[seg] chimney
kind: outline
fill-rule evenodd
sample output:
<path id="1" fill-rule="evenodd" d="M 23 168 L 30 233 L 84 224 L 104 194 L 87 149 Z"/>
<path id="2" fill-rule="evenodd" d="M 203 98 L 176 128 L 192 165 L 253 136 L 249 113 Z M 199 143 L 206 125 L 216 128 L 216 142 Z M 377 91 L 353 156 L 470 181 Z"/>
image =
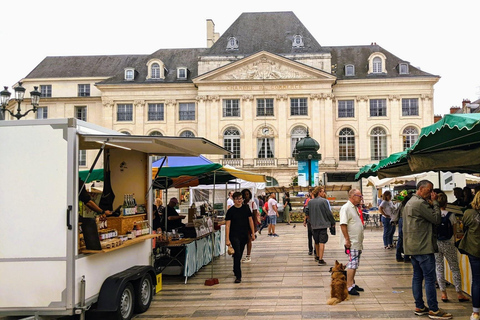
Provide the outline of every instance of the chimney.
<path id="1" fill-rule="evenodd" d="M 471 101 L 467 99 L 464 99 L 462 102 L 462 113 L 467 114 L 465 113 L 470 113 L 470 108 L 466 105 L 471 103 Z"/>
<path id="2" fill-rule="evenodd" d="M 454 106 L 450 107 L 450 114 L 454 114 L 458 113 L 458 112 L 461 108 L 459 107 Z"/>
<path id="3" fill-rule="evenodd" d="M 434 115 L 434 123 L 438 122 L 439 121 L 443 118 L 442 115 Z"/>
<path id="4" fill-rule="evenodd" d="M 219 33 L 215 33 L 215 25 L 212 19 L 207 19 L 207 48 L 209 48 L 217 41 L 219 37 Z"/>

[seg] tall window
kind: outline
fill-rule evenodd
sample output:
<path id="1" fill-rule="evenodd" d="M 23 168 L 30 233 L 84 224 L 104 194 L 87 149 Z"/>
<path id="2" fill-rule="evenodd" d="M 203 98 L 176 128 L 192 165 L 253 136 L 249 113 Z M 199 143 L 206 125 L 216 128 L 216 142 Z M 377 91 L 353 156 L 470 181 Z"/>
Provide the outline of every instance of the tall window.
<path id="1" fill-rule="evenodd" d="M 308 115 L 308 107 L 307 98 L 291 98 L 290 103 L 291 101 L 291 114 L 292 116 L 299 115 Z"/>
<path id="2" fill-rule="evenodd" d="M 306 137 L 306 130 L 304 127 L 300 126 L 297 126 L 293 128 L 291 132 L 291 156 L 295 158 L 295 154 L 297 154 L 296 146 L 297 142 Z"/>
<path id="3" fill-rule="evenodd" d="M 183 131 L 180 135 L 180 137 L 195 137 L 195 135 L 192 131 L 187 130 Z"/>
<path id="4" fill-rule="evenodd" d="M 370 116 L 373 117 L 378 117 L 387 116 L 386 99 L 371 99 L 370 102 Z"/>
<path id="5" fill-rule="evenodd" d="M 50 85 L 40 85 L 41 98 L 42 97 L 52 97 L 52 86 Z"/>
<path id="6" fill-rule="evenodd" d="M 419 116 L 418 99 L 416 98 L 412 98 L 410 99 L 402 99 L 402 116 Z"/>
<path id="7" fill-rule="evenodd" d="M 153 63 L 151 66 L 151 78 L 154 79 L 160 79 L 160 65 L 157 63 Z"/>
<path id="8" fill-rule="evenodd" d="M 86 150 L 79 150 L 79 166 L 85 166 L 87 165 L 86 160 Z"/>
<path id="9" fill-rule="evenodd" d="M 355 136 L 353 130 L 349 128 L 345 128 L 340 131 L 339 136 L 339 160 L 342 161 L 354 161 L 355 159 Z"/>
<path id="10" fill-rule="evenodd" d="M 164 119 L 164 104 L 162 103 L 149 103 L 148 106 L 148 121 L 163 121 Z"/>
<path id="11" fill-rule="evenodd" d="M 355 115 L 354 108 L 354 100 L 339 100 L 338 103 L 338 117 L 341 118 L 351 117 L 352 119 Z"/>
<path id="12" fill-rule="evenodd" d="M 274 116 L 274 99 L 269 98 L 265 99 L 261 98 L 262 99 L 257 99 L 257 116 Z"/>
<path id="13" fill-rule="evenodd" d="M 79 107 L 75 107 L 75 117 L 80 120 L 85 121 L 87 121 L 87 107 L 83 106 Z"/>
<path id="14" fill-rule="evenodd" d="M 195 103 L 179 103 L 179 120 L 195 120 Z"/>
<path id="15" fill-rule="evenodd" d="M 177 78 L 180 79 L 187 79 L 187 68 L 178 68 L 177 71 Z"/>
<path id="16" fill-rule="evenodd" d="M 225 130 L 224 135 L 224 148 L 233 153 L 229 155 L 225 155 L 224 158 L 240 158 L 240 132 L 236 128 L 230 127 Z"/>
<path id="17" fill-rule="evenodd" d="M 418 131 L 415 127 L 411 126 L 407 127 L 406 127 L 403 132 L 403 144 L 404 150 L 410 148 L 418 139 Z"/>
<path id="18" fill-rule="evenodd" d="M 37 107 L 36 118 L 37 119 L 47 119 L 48 117 L 48 107 L 39 107 L 38 109 Z"/>
<path id="19" fill-rule="evenodd" d="M 373 60 L 373 73 L 382 73 L 382 59 L 378 57 L 375 57 Z"/>
<path id="20" fill-rule="evenodd" d="M 408 64 L 406 63 L 400 63 L 399 66 L 399 73 L 402 74 L 408 74 L 409 72 Z"/>
<path id="21" fill-rule="evenodd" d="M 223 117 L 239 117 L 240 115 L 239 99 L 227 99 L 223 100 Z"/>
<path id="22" fill-rule="evenodd" d="M 133 104 L 118 104 L 117 107 L 117 121 L 132 121 L 133 119 Z"/>
<path id="23" fill-rule="evenodd" d="M 81 97 L 89 97 L 90 95 L 90 84 L 78 84 L 78 96 Z"/>
<path id="24" fill-rule="evenodd" d="M 262 138 L 258 138 L 257 141 L 258 158 L 273 158 L 274 156 L 274 138 L 263 137 Z"/>
<path id="25" fill-rule="evenodd" d="M 379 127 L 375 127 L 371 132 L 370 137 L 371 135 L 371 159 L 374 160 L 380 160 L 386 158 L 387 154 L 387 140 L 386 133 L 384 129 Z"/>

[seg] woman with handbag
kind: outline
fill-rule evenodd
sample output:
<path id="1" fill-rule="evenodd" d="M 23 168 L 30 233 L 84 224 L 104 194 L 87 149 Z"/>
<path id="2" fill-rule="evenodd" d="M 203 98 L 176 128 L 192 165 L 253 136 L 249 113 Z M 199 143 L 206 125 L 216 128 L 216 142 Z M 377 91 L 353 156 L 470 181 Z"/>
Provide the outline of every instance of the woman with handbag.
<path id="1" fill-rule="evenodd" d="M 470 318 L 472 320 L 476 320 L 480 318 L 479 314 L 480 310 L 480 212 L 480 192 L 478 192 L 471 203 L 471 209 L 467 209 L 464 213 L 462 221 L 464 226 L 465 231 L 464 235 L 457 248 L 464 251 L 468 256 L 471 268 L 472 276 L 472 283 L 471 287 L 473 312 Z"/>
<path id="2" fill-rule="evenodd" d="M 245 247 L 249 240 L 249 237 L 253 242 L 255 239 L 255 231 L 252 217 L 252 213 L 249 207 L 243 203 L 243 198 L 241 192 L 234 192 L 232 198 L 233 196 L 234 205 L 229 208 L 225 216 L 226 226 L 226 245 L 234 248 L 233 258 L 234 262 L 233 269 L 235 277 L 235 283 L 240 283 L 242 278 L 241 265 L 241 261 Z"/>

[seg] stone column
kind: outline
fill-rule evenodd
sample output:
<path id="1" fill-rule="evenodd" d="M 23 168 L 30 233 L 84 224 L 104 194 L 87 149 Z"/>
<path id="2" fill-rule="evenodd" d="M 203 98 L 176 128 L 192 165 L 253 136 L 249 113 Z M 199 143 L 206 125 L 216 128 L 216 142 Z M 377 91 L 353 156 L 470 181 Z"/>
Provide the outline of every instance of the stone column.
<path id="1" fill-rule="evenodd" d="M 334 119 L 333 115 L 334 105 L 333 106 L 334 99 L 334 95 L 330 93 L 328 94 L 322 94 L 322 98 L 324 102 L 324 129 L 323 131 L 325 136 L 324 141 L 324 147 L 320 149 L 324 151 L 322 155 L 322 159 L 325 164 L 335 166 L 337 162 L 335 156 L 335 152 L 334 148 L 335 144 L 334 141 L 336 137 L 334 130 Z"/>
<path id="2" fill-rule="evenodd" d="M 368 96 L 357 96 L 355 100 L 355 112 L 357 120 L 357 124 L 356 126 L 357 130 L 355 138 L 356 150 L 355 150 L 358 161 L 360 166 L 363 166 L 365 164 L 370 163 L 370 147 L 369 124 L 368 120 L 370 112 L 368 104 Z"/>
<path id="3" fill-rule="evenodd" d="M 146 134 L 144 130 L 145 130 L 145 122 L 144 116 L 145 104 L 145 100 L 135 100 L 134 103 L 134 113 L 135 117 L 134 126 L 135 128 L 134 132 L 141 132 L 143 135 Z"/>
<path id="4" fill-rule="evenodd" d="M 169 136 L 176 136 L 179 134 L 177 131 L 176 121 L 177 117 L 177 111 L 178 113 L 176 101 L 175 99 L 167 99 L 169 100 L 165 100 L 165 121 L 167 125 L 166 128 L 166 135 Z"/>

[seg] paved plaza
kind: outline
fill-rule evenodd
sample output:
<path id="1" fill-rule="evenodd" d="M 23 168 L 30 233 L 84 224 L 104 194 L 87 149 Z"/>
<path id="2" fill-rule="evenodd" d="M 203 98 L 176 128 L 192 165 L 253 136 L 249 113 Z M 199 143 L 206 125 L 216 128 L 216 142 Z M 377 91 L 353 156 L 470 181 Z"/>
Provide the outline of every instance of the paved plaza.
<path id="1" fill-rule="evenodd" d="M 269 237 L 265 234 L 259 235 L 254 244 L 251 263 L 242 263 L 242 283 L 234 284 L 232 257 L 226 255 L 215 259 L 213 263 L 203 268 L 185 284 L 183 277 L 171 276 L 163 276 L 163 290 L 156 295 L 149 310 L 141 315 L 137 315 L 135 319 L 223 319 L 227 320 L 242 319 L 262 320 L 277 319 L 428 319 L 428 317 L 418 317 L 413 314 L 414 304 L 411 288 L 412 267 L 410 263 L 396 262 L 394 250 L 383 249 L 382 227 L 368 226 L 365 232 L 365 242 L 359 270 L 358 269 L 355 282 L 366 290 L 358 296 L 351 296 L 349 300 L 333 306 L 327 305 L 326 301 L 330 296 L 330 276 L 329 269 L 336 259 L 346 264 L 346 256 L 339 243 L 340 228 L 337 222 L 337 236 L 331 236 L 326 246 L 324 258 L 327 266 L 318 266 L 313 257 L 308 255 L 306 228 L 300 223 L 288 225 L 282 223 L 276 226 L 279 237 Z M 439 307 L 453 314 L 454 319 L 469 319 L 472 308 L 471 302 L 458 303 L 453 285 L 447 287 L 450 302 L 445 303 L 440 300 L 440 293 L 437 288 Z M 212 277 L 212 265 L 214 278 L 218 278 L 219 284 L 212 286 L 204 286 L 205 280 Z"/>

